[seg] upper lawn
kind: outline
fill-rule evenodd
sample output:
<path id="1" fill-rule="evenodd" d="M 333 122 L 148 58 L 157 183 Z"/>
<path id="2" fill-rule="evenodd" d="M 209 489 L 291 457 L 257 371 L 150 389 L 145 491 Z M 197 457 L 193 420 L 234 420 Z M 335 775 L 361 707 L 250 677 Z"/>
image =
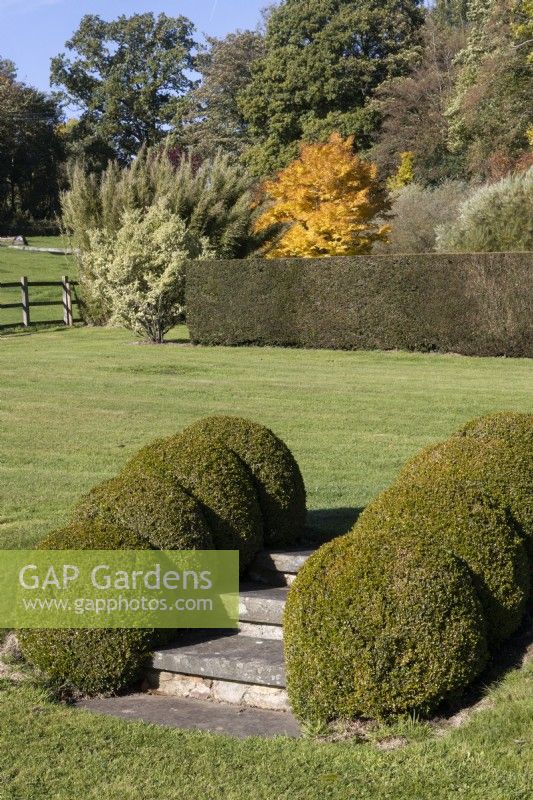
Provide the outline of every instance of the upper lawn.
<path id="1" fill-rule="evenodd" d="M 27 237 L 28 246 L 43 248 L 70 248 L 71 244 L 68 237 L 60 235 L 56 236 L 48 235 L 50 236 L 33 236 Z"/>
<path id="2" fill-rule="evenodd" d="M 68 511 L 80 494 L 102 479 L 112 476 L 133 452 L 157 436 L 170 435 L 197 418 L 210 413 L 242 414 L 270 426 L 290 445 L 300 463 L 308 488 L 311 527 L 341 533 L 347 530 L 359 509 L 392 481 L 405 460 L 423 446 L 447 436 L 468 419 L 494 410 L 533 410 L 533 363 L 529 360 L 480 359 L 438 355 L 372 352 L 345 352 L 247 348 L 243 349 L 137 345 L 124 331 L 81 328 L 0 337 L 0 412 L 3 430 L 0 442 L 0 532 L 4 547 L 30 545 L 67 518 Z"/>
<path id="3" fill-rule="evenodd" d="M 69 256 L 35 253 L 24 251 L 17 251 L 10 248 L 0 247 L 0 283 L 9 283 L 19 281 L 22 276 L 26 276 L 30 281 L 60 281 L 63 275 L 68 275 L 74 279 L 76 272 L 75 259 Z M 62 300 L 61 287 L 38 287 L 30 290 L 30 300 L 46 301 L 51 300 Z M 61 307 L 31 308 L 31 319 L 36 322 L 41 321 L 62 319 L 63 311 Z M 22 309 L 0 309 L 0 325 L 14 324 L 19 325 L 22 319 Z M 0 289 L 0 304 L 20 302 L 21 294 L 19 289 Z"/>

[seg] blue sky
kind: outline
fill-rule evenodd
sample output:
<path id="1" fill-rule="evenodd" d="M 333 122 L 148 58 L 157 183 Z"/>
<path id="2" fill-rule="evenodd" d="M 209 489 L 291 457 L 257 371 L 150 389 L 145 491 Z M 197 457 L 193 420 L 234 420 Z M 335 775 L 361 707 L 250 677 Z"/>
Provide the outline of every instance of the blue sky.
<path id="1" fill-rule="evenodd" d="M 49 60 L 64 49 L 64 44 L 78 26 L 81 17 L 88 13 L 98 14 L 105 19 L 112 19 L 122 14 L 128 15 L 149 11 L 156 13 L 164 12 L 170 16 L 182 14 L 194 22 L 199 32 L 221 36 L 235 29 L 254 28 L 260 19 L 260 10 L 271 3 L 266 0 L 179 0 L 154 4 L 151 0 L 132 0 L 125 2 L 118 0 L 107 0 L 79 2 L 75 0 L 0 0 L 0 57 L 12 59 L 18 67 L 20 79 L 43 90 L 49 89 Z"/>

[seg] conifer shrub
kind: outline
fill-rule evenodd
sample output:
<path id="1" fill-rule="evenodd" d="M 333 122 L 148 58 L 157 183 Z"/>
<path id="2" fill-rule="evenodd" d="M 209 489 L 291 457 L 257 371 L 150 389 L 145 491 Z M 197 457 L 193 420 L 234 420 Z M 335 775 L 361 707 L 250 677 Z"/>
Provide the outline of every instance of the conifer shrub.
<path id="1" fill-rule="evenodd" d="M 19 640 L 25 657 L 53 681 L 90 695 L 101 694 L 112 694 L 131 686 L 140 678 L 143 666 L 151 651 L 155 637 L 155 631 L 146 629 L 46 629 L 24 630 L 19 632 Z M 39 545 L 39 549 L 52 550 L 120 550 L 135 550 L 146 549 L 146 542 L 132 531 L 105 522 L 85 521 L 53 532 Z"/>
<path id="2" fill-rule="evenodd" d="M 295 544 L 303 535 L 306 517 L 306 495 L 304 483 L 298 464 L 286 444 L 267 427 L 243 418 L 227 416 L 213 416 L 199 420 L 183 432 L 183 437 L 189 439 L 201 434 L 219 445 L 227 447 L 241 459 L 251 472 L 257 491 L 263 519 L 265 545 L 289 546 Z"/>
<path id="3" fill-rule="evenodd" d="M 163 550 L 214 549 L 212 534 L 200 503 L 178 483 L 164 476 L 156 477 L 134 473 L 127 476 L 120 475 L 93 488 L 76 506 L 73 515 L 74 521 L 93 520 L 114 524 L 132 530 L 147 542 L 147 546 Z"/>
<path id="4" fill-rule="evenodd" d="M 141 481 L 147 478 L 174 482 L 197 500 L 200 504 L 211 533 L 215 549 L 239 550 L 240 570 L 245 570 L 263 544 L 263 524 L 257 493 L 251 474 L 245 465 L 234 453 L 203 435 L 192 436 L 178 435 L 156 441 L 140 450 L 125 467 L 120 477 L 125 481 Z"/>
<path id="5" fill-rule="evenodd" d="M 407 713 L 429 714 L 442 702 L 461 693 L 482 671 L 487 661 L 487 648 L 483 613 L 468 566 L 448 551 L 418 537 L 404 537 L 397 529 L 394 516 L 390 515 L 377 524 L 371 516 L 362 521 L 353 533 L 336 539 L 317 550 L 303 567 L 290 589 L 284 619 L 284 634 L 288 689 L 292 708 L 301 719 L 325 721 L 358 717 L 380 718 Z"/>

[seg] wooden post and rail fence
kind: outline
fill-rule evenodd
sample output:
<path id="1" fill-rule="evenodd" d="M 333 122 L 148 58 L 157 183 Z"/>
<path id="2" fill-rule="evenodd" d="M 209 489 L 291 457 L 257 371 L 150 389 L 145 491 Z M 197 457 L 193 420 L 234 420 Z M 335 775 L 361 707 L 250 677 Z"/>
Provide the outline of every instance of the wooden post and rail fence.
<path id="1" fill-rule="evenodd" d="M 79 284 L 75 281 L 69 280 L 68 276 L 63 276 L 61 281 L 29 281 L 26 276 L 22 276 L 18 282 L 0 283 L 0 290 L 7 289 L 20 289 L 22 301 L 14 303 L 0 303 L 0 311 L 10 309 L 21 309 L 22 313 L 21 324 L 28 328 L 31 324 L 31 309 L 36 307 L 63 306 L 63 319 L 39 321 L 38 324 L 58 324 L 62 322 L 67 326 L 72 326 L 74 321 L 73 314 L 73 305 L 79 305 L 78 299 L 74 296 L 72 289 Z M 62 300 L 31 300 L 30 295 L 30 289 L 38 287 L 59 287 L 62 291 Z M 0 328 L 15 327 L 18 323 L 9 323 L 7 324 L 0 324 Z"/>

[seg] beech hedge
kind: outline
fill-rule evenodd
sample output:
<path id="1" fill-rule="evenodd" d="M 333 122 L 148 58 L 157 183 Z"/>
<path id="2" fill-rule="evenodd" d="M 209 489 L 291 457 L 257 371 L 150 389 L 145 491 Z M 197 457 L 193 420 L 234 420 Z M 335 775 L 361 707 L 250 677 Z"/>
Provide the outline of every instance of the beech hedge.
<path id="1" fill-rule="evenodd" d="M 193 343 L 209 345 L 231 345 L 287 346 L 354 350 L 365 349 L 454 352 L 466 355 L 533 357 L 533 259 L 531 253 L 489 253 L 443 254 L 430 253 L 314 259 L 245 260 L 190 262 L 187 269 L 187 321 Z"/>

